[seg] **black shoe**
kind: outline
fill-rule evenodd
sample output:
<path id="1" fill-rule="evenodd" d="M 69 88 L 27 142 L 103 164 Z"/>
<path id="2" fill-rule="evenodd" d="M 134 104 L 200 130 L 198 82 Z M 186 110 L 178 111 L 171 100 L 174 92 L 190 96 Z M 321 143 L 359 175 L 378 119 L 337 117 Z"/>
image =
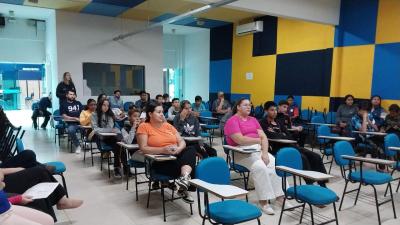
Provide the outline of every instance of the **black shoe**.
<path id="1" fill-rule="evenodd" d="M 192 196 L 186 191 L 181 189 L 177 191 L 178 196 L 181 197 L 184 202 L 189 204 L 193 204 L 194 202 L 194 200 Z"/>
<path id="2" fill-rule="evenodd" d="M 154 182 L 152 184 L 152 189 L 155 190 L 160 189 L 160 185 L 158 181 Z"/>
<path id="3" fill-rule="evenodd" d="M 114 171 L 114 177 L 117 178 L 122 178 L 122 177 L 121 173 L 120 168 L 115 168 Z"/>
<path id="4" fill-rule="evenodd" d="M 41 126 L 41 129 L 46 130 L 46 127 L 45 126 Z"/>

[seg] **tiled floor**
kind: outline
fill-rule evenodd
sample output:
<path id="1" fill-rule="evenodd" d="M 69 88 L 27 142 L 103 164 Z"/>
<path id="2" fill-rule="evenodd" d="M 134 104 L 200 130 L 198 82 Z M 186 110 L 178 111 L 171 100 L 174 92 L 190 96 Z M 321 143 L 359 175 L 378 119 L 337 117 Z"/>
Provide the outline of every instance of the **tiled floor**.
<path id="1" fill-rule="evenodd" d="M 134 182 L 130 182 L 130 191 L 125 191 L 125 182 L 120 179 L 108 178 L 106 170 L 100 173 L 98 157 L 95 158 L 95 166 L 91 166 L 90 160 L 83 162 L 83 154 L 77 155 L 69 153 L 64 140 L 60 147 L 54 143 L 54 129 L 34 131 L 31 126 L 30 112 L 14 111 L 7 114 L 14 124 L 24 126 L 26 133 L 23 139 L 27 148 L 32 149 L 36 152 L 40 161 L 61 160 L 67 165 L 66 178 L 70 195 L 74 197 L 84 199 L 84 205 L 78 209 L 72 210 L 56 211 L 59 220 L 57 224 L 94 225 L 110 225 L 115 224 L 122 225 L 171 224 L 184 225 L 201 224 L 201 219 L 198 214 L 197 203 L 193 205 L 194 215 L 190 216 L 188 205 L 179 200 L 167 204 L 167 222 L 163 223 L 161 199 L 159 192 L 154 192 L 151 196 L 150 208 L 146 209 L 146 185 L 139 186 L 139 201 L 135 201 L 134 188 Z M 360 201 L 357 205 L 353 207 L 353 199 L 347 197 L 344 202 L 344 208 L 338 215 L 340 224 L 356 225 L 378 224 L 375 207 L 373 203 Z M 381 206 L 381 217 L 384 225 L 399 224 L 400 220 L 393 219 L 393 212 L 390 204 Z M 335 177 L 328 185 L 339 195 L 342 193 L 344 182 L 340 175 L 338 167 L 334 166 L 332 172 Z M 279 211 L 275 206 L 277 215 L 273 216 L 265 215 L 261 217 L 262 224 L 278 224 Z M 329 206 L 323 209 L 315 209 L 319 213 L 329 217 L 333 216 L 333 208 Z M 298 224 L 298 220 L 285 215 L 282 224 Z M 218 150 L 220 155 L 223 156 L 220 139 L 216 139 L 214 147 Z M 395 200 L 396 208 L 399 214 L 400 198 L 400 193 L 395 193 Z M 255 192 L 251 191 L 249 197 L 251 202 L 255 203 Z M 373 193 L 371 187 L 364 187 L 364 192 L 369 195 Z M 379 192 L 382 196 L 385 187 L 380 187 Z M 258 224 L 254 221 L 245 224 Z"/>

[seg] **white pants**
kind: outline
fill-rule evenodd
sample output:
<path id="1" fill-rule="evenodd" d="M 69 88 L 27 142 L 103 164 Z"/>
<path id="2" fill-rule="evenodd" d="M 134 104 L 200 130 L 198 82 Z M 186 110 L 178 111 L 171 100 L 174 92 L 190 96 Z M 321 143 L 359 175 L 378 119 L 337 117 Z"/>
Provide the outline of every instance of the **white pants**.
<path id="1" fill-rule="evenodd" d="M 11 209 L 6 212 L 2 214 L 0 214 L 0 224 L 3 225 L 53 225 L 54 223 L 53 218 L 50 216 L 40 211 L 32 209 L 27 207 L 15 205 L 13 205 Z"/>
<path id="2" fill-rule="evenodd" d="M 269 162 L 267 166 L 261 157 L 261 152 L 259 152 L 248 154 L 243 154 L 235 152 L 235 163 L 244 166 L 249 169 L 254 183 L 256 193 L 259 200 L 271 200 L 284 195 L 282 188 L 282 179 L 276 174 L 275 169 L 275 159 L 273 155 L 269 154 Z M 259 145 L 252 146 L 252 148 L 256 147 L 260 149 Z"/>

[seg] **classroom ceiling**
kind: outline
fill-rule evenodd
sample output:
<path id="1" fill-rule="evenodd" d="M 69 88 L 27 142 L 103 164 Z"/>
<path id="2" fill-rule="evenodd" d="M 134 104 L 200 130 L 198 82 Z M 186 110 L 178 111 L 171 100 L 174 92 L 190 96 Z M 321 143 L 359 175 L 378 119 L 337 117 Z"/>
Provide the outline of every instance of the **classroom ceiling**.
<path id="1" fill-rule="evenodd" d="M 201 2 L 190 0 L 0 0 L 0 3 L 5 3 L 61 10 L 90 14 L 131 19 L 154 22 L 159 22 L 200 7 L 205 6 Z M 208 11 L 176 22 L 173 24 L 207 28 L 211 28 L 221 26 L 233 22 L 246 21 L 250 19 L 261 15 L 257 13 L 224 7 L 220 7 Z"/>

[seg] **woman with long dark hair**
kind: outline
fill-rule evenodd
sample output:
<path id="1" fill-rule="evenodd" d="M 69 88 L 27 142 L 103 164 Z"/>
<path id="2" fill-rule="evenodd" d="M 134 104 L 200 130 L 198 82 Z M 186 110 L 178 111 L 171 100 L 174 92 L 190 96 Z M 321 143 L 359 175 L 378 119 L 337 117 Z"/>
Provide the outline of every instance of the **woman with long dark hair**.
<path id="1" fill-rule="evenodd" d="M 158 173 L 176 178 L 178 178 L 176 182 L 179 186 L 178 195 L 182 197 L 182 200 L 189 204 L 195 202 L 188 192 L 189 184 L 189 180 L 194 176 L 194 172 L 196 160 L 195 158 L 196 152 L 195 148 L 191 146 L 186 146 L 185 142 L 176 129 L 166 121 L 163 112 L 163 107 L 155 103 L 149 103 L 146 108 L 146 119 L 145 123 L 142 123 L 137 130 L 138 143 L 141 151 L 145 154 L 151 154 L 174 155 L 177 159 L 175 160 L 157 163 L 158 162 L 153 162 L 153 169 Z"/>
<path id="2" fill-rule="evenodd" d="M 336 122 L 338 126 L 337 129 L 340 134 L 346 136 L 351 135 L 351 120 L 353 116 L 357 114 L 358 110 L 358 106 L 354 104 L 354 96 L 350 94 L 349 94 L 344 97 L 345 103 L 340 105 L 337 110 L 336 115 Z"/>
<path id="3" fill-rule="evenodd" d="M 384 119 L 386 115 L 386 111 L 385 110 L 381 105 L 381 97 L 378 95 L 373 95 L 370 100 L 371 100 L 371 110 L 370 112 L 375 122 L 379 129 L 384 123 Z"/>
<path id="4" fill-rule="evenodd" d="M 114 176 L 118 178 L 122 178 L 121 165 L 121 160 L 122 158 L 124 167 L 126 167 L 126 159 L 125 152 L 121 151 L 120 147 L 115 143 L 123 139 L 120 130 L 114 126 L 115 122 L 115 117 L 110 107 L 110 103 L 108 99 L 103 99 L 98 102 L 96 110 L 92 115 L 91 119 L 91 123 L 93 130 L 95 134 L 94 138 L 100 138 L 98 134 L 105 132 L 109 133 L 110 132 L 115 133 L 118 135 L 108 137 L 101 140 L 104 144 L 112 147 L 114 155 Z"/>
<path id="5" fill-rule="evenodd" d="M 73 91 L 76 95 L 76 89 L 72 80 L 71 74 L 69 72 L 65 72 L 63 75 L 63 81 L 61 81 L 58 85 L 56 89 L 56 95 L 59 99 L 59 103 L 61 106 L 61 102 L 65 101 L 66 99 L 66 95 L 68 92 L 69 91 Z"/>

